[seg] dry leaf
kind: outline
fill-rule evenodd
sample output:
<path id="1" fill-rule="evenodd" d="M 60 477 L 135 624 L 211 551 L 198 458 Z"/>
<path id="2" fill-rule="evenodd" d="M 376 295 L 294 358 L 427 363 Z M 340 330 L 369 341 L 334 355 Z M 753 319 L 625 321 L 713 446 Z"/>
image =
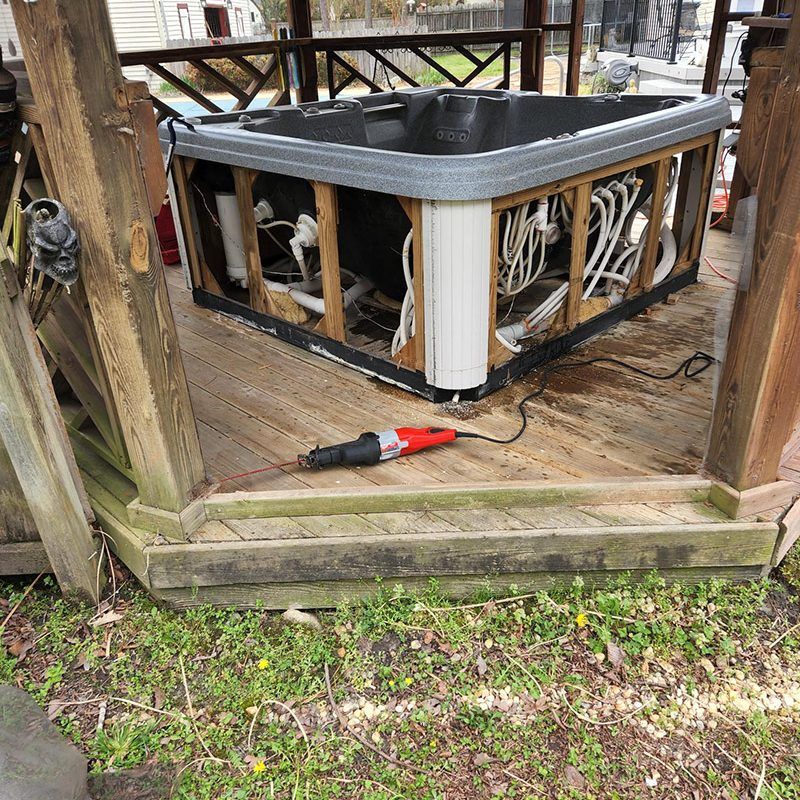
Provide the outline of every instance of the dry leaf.
<path id="1" fill-rule="evenodd" d="M 565 778 L 568 784 L 580 790 L 585 788 L 586 784 L 586 780 L 582 774 L 572 765 L 567 765 L 565 768 Z"/>
<path id="2" fill-rule="evenodd" d="M 477 669 L 479 676 L 483 676 L 488 671 L 488 667 L 487 663 L 483 657 L 482 654 L 478 653 L 476 660 Z"/>
<path id="3" fill-rule="evenodd" d="M 423 639 L 424 644 L 429 645 L 433 641 L 434 635 L 432 631 L 429 630 L 425 632 Z"/>
<path id="4" fill-rule="evenodd" d="M 479 753 L 475 755 L 473 761 L 474 765 L 479 767 L 487 764 L 492 761 L 492 757 L 485 753 Z"/>
<path id="5" fill-rule="evenodd" d="M 615 670 L 619 669 L 625 661 L 625 653 L 622 648 L 613 642 L 607 642 L 606 649 L 607 657 Z"/>
<path id="6" fill-rule="evenodd" d="M 32 640 L 20 637 L 16 639 L 7 647 L 10 654 L 16 657 L 18 661 L 22 661 L 33 646 L 33 642 Z"/>
<path id="7" fill-rule="evenodd" d="M 123 619 L 124 615 L 114 610 L 110 610 L 90 620 L 88 624 L 92 627 L 98 627 L 113 624 Z"/>
<path id="8" fill-rule="evenodd" d="M 158 710 L 162 709 L 164 705 L 166 698 L 165 693 L 160 687 L 155 687 L 153 693 L 153 707 Z"/>

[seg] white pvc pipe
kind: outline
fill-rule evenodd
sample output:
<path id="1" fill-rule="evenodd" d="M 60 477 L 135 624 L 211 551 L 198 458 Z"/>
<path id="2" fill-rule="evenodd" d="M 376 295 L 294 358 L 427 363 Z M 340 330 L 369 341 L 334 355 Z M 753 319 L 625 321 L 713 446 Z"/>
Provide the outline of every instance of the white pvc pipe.
<path id="1" fill-rule="evenodd" d="M 229 279 L 243 287 L 247 287 L 247 270 L 245 258 L 245 251 L 237 199 L 235 193 L 220 192 L 214 194 L 216 203 L 220 228 L 223 234 L 222 240 L 226 263 L 226 272 Z"/>
<path id="2" fill-rule="evenodd" d="M 320 316 L 325 316 L 325 306 L 324 299 L 310 294 L 297 287 L 303 285 L 309 288 L 321 286 L 321 281 L 316 280 L 306 281 L 295 284 L 285 284 L 265 279 L 265 285 L 269 290 L 287 294 L 299 305 Z M 354 301 L 373 288 L 373 282 L 364 277 L 348 290 L 343 290 L 343 297 L 344 307 L 348 308 Z"/>

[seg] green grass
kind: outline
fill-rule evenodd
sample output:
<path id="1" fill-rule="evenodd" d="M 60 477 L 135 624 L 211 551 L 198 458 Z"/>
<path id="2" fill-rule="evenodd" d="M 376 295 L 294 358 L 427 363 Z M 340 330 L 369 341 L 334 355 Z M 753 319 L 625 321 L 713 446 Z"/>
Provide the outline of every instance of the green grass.
<path id="1" fill-rule="evenodd" d="M 122 618 L 110 626 L 87 626 L 94 610 L 60 598 L 52 582 L 30 593 L 10 622 L 0 652 L 0 681 L 24 686 L 44 709 L 55 701 L 92 701 L 63 707 L 55 722 L 88 756 L 93 772 L 166 763 L 181 772 L 174 798 L 442 798 L 446 797 L 665 798 L 668 785 L 688 797 L 689 775 L 713 792 L 754 786 L 753 776 L 728 758 L 708 761 L 715 741 L 747 768 L 766 767 L 763 796 L 800 797 L 795 718 L 790 713 L 726 708 L 713 727 L 677 729 L 670 712 L 684 708 L 681 697 L 706 697 L 724 687 L 741 685 L 742 696 L 800 680 L 799 630 L 771 644 L 797 621 L 796 601 L 770 581 L 735 586 L 721 582 L 667 587 L 655 575 L 641 585 L 620 584 L 591 591 L 578 580 L 570 588 L 497 603 L 477 596 L 474 606 L 455 605 L 441 596 L 434 582 L 425 594 L 411 597 L 397 587 L 364 604 L 320 615 L 321 631 L 288 625 L 275 613 L 202 607 L 179 613 L 159 607 L 138 589 L 125 589 L 117 608 Z M 357 737 L 341 729 L 326 696 L 326 664 L 338 708 L 352 721 L 364 717 Z M 10 608 L 20 598 L 24 585 L 0 582 L 0 596 Z M 20 637 L 34 643 L 22 661 L 15 659 Z M 99 700 L 108 703 L 104 729 L 96 731 Z M 661 751 L 666 744 L 669 754 L 686 753 L 684 770 Z M 624 660 L 613 670 L 609 658 L 621 651 Z M 648 786 L 643 779 L 658 772 L 657 786 Z M 650 684 L 656 673 L 666 684 Z"/>
<path id="2" fill-rule="evenodd" d="M 435 61 L 457 78 L 462 79 L 466 77 L 474 70 L 476 65 L 460 53 L 454 52 L 434 56 Z M 416 77 L 418 81 L 422 86 L 435 85 L 448 81 L 439 71 L 431 67 Z M 501 76 L 503 72 L 503 58 L 500 56 L 481 73 L 480 77 L 487 79 Z M 494 51 L 488 50 L 475 52 L 474 55 L 483 61 Z"/>

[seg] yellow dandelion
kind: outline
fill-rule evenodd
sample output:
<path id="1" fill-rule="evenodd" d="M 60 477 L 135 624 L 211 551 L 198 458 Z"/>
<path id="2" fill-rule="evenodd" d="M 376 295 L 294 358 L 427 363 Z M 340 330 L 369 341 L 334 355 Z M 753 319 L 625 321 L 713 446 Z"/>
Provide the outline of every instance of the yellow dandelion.
<path id="1" fill-rule="evenodd" d="M 395 685 L 395 681 L 394 679 L 390 679 L 388 682 L 389 687 L 394 687 Z"/>
<path id="2" fill-rule="evenodd" d="M 436 749 L 438 745 L 438 741 L 436 739 L 432 739 L 429 744 L 430 749 L 434 750 Z"/>
<path id="3" fill-rule="evenodd" d="M 406 677 L 404 681 L 407 686 L 410 686 L 412 683 L 413 682 L 411 677 Z"/>
<path id="4" fill-rule="evenodd" d="M 588 618 L 585 613 L 581 612 L 576 616 L 575 621 L 576 625 L 581 628 L 585 627 L 588 623 Z"/>
<path id="5" fill-rule="evenodd" d="M 253 765 L 252 769 L 253 773 L 258 774 L 262 773 L 266 770 L 266 766 L 264 761 L 265 760 L 261 759 L 256 761 Z"/>
<path id="6" fill-rule="evenodd" d="M 270 663 L 268 659 L 264 658 L 261 658 L 258 663 L 257 666 L 259 670 L 264 670 L 268 668 Z"/>

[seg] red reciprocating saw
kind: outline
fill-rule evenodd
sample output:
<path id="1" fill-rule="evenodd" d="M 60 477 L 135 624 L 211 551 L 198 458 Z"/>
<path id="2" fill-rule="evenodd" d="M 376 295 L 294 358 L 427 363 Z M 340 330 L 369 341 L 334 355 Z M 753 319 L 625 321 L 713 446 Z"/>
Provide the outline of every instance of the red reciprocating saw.
<path id="1" fill-rule="evenodd" d="M 362 433 L 356 440 L 322 448 L 318 446 L 307 454 L 298 456 L 299 464 L 311 469 L 319 469 L 332 465 L 373 465 L 383 461 L 410 454 L 429 447 L 453 441 L 465 434 L 453 429 L 435 427 L 417 428 L 404 427 L 378 433 L 372 432 Z"/>

